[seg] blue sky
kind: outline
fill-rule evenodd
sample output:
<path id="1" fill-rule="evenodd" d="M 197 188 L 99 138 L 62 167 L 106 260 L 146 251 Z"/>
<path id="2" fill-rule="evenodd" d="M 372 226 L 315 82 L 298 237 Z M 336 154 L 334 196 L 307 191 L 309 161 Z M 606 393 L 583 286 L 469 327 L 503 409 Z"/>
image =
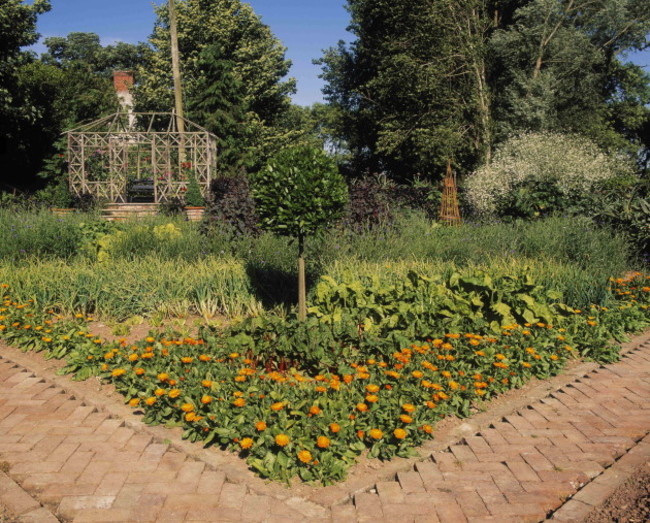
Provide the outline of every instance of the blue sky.
<path id="1" fill-rule="evenodd" d="M 320 68 L 312 64 L 312 59 L 321 57 L 323 49 L 333 46 L 341 39 L 349 41 L 352 36 L 345 30 L 349 21 L 349 13 L 344 9 L 345 0 L 249 0 L 250 4 L 287 48 L 287 57 L 294 62 L 289 74 L 297 79 L 298 92 L 293 98 L 294 102 L 301 105 L 308 105 L 322 100 L 321 89 L 323 84 L 319 78 Z M 38 30 L 43 37 L 54 36 L 64 36 L 73 31 L 92 32 L 99 34 L 104 45 L 120 41 L 133 43 L 146 40 L 152 30 L 154 21 L 153 4 L 160 4 L 165 0 L 52 0 L 52 10 L 38 18 Z M 645 66 L 650 71 L 650 50 L 629 57 L 635 62 Z M 38 44 L 34 49 L 39 53 L 45 48 Z"/>

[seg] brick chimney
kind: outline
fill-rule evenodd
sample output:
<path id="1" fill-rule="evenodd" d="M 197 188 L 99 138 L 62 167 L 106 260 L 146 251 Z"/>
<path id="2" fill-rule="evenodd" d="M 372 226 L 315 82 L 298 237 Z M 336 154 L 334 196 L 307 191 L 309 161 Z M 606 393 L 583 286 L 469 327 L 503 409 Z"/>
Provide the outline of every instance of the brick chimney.
<path id="1" fill-rule="evenodd" d="M 133 114 L 133 96 L 130 90 L 134 83 L 134 73 L 131 71 L 113 71 L 113 82 L 116 93 L 122 108 L 128 115 L 129 126 L 132 127 L 134 123 L 135 118 Z"/>
<path id="2" fill-rule="evenodd" d="M 124 92 L 128 92 L 134 83 L 134 75 L 132 71 L 113 71 L 113 80 L 114 86 L 118 95 Z"/>

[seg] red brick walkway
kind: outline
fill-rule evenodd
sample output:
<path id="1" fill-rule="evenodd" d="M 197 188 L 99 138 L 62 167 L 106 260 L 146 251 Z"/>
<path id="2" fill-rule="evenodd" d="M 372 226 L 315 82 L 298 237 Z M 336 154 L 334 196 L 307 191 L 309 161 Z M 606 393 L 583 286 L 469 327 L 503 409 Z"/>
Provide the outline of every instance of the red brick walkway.
<path id="1" fill-rule="evenodd" d="M 45 374 L 38 376 L 0 355 L 0 503 L 23 521 L 227 521 L 426 521 L 460 522 L 467 521 L 541 521 L 549 515 L 560 521 L 579 521 L 608 495 L 624 475 L 650 459 L 650 372 L 650 341 L 628 352 L 621 362 L 602 367 L 512 415 L 417 464 L 410 471 L 398 473 L 396 480 L 377 483 L 375 489 L 354 495 L 353 503 L 325 508 L 295 497 L 267 495 L 242 483 L 227 482 L 225 470 L 217 470 L 141 432 L 67 394 Z"/>

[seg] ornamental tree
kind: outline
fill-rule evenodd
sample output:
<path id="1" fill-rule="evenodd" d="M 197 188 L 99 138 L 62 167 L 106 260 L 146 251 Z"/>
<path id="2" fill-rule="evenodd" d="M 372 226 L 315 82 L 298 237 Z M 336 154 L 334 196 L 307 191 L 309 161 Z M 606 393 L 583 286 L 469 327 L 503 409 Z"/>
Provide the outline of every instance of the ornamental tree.
<path id="1" fill-rule="evenodd" d="M 347 201 L 347 186 L 334 161 L 321 149 L 303 145 L 284 149 L 275 155 L 255 178 L 252 189 L 262 228 L 283 236 L 288 236 L 298 240 L 298 285 L 299 319 L 304 320 L 306 316 L 306 288 L 304 254 L 305 239 L 321 230 L 341 216 Z"/>

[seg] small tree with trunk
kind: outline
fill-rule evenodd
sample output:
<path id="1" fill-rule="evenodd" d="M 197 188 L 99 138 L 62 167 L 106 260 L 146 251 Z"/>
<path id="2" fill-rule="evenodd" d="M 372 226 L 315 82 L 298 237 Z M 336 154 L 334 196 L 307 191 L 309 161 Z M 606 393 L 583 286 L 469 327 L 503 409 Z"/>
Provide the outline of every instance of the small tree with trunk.
<path id="1" fill-rule="evenodd" d="M 256 176 L 252 189 L 262 228 L 283 236 L 288 236 L 296 239 L 298 244 L 298 313 L 300 321 L 306 318 L 306 288 L 304 250 L 306 238 L 329 225 L 342 215 L 347 199 L 347 186 L 333 159 L 329 158 L 323 150 L 309 146 L 295 146 L 281 151 L 272 158 L 264 169 Z"/>

